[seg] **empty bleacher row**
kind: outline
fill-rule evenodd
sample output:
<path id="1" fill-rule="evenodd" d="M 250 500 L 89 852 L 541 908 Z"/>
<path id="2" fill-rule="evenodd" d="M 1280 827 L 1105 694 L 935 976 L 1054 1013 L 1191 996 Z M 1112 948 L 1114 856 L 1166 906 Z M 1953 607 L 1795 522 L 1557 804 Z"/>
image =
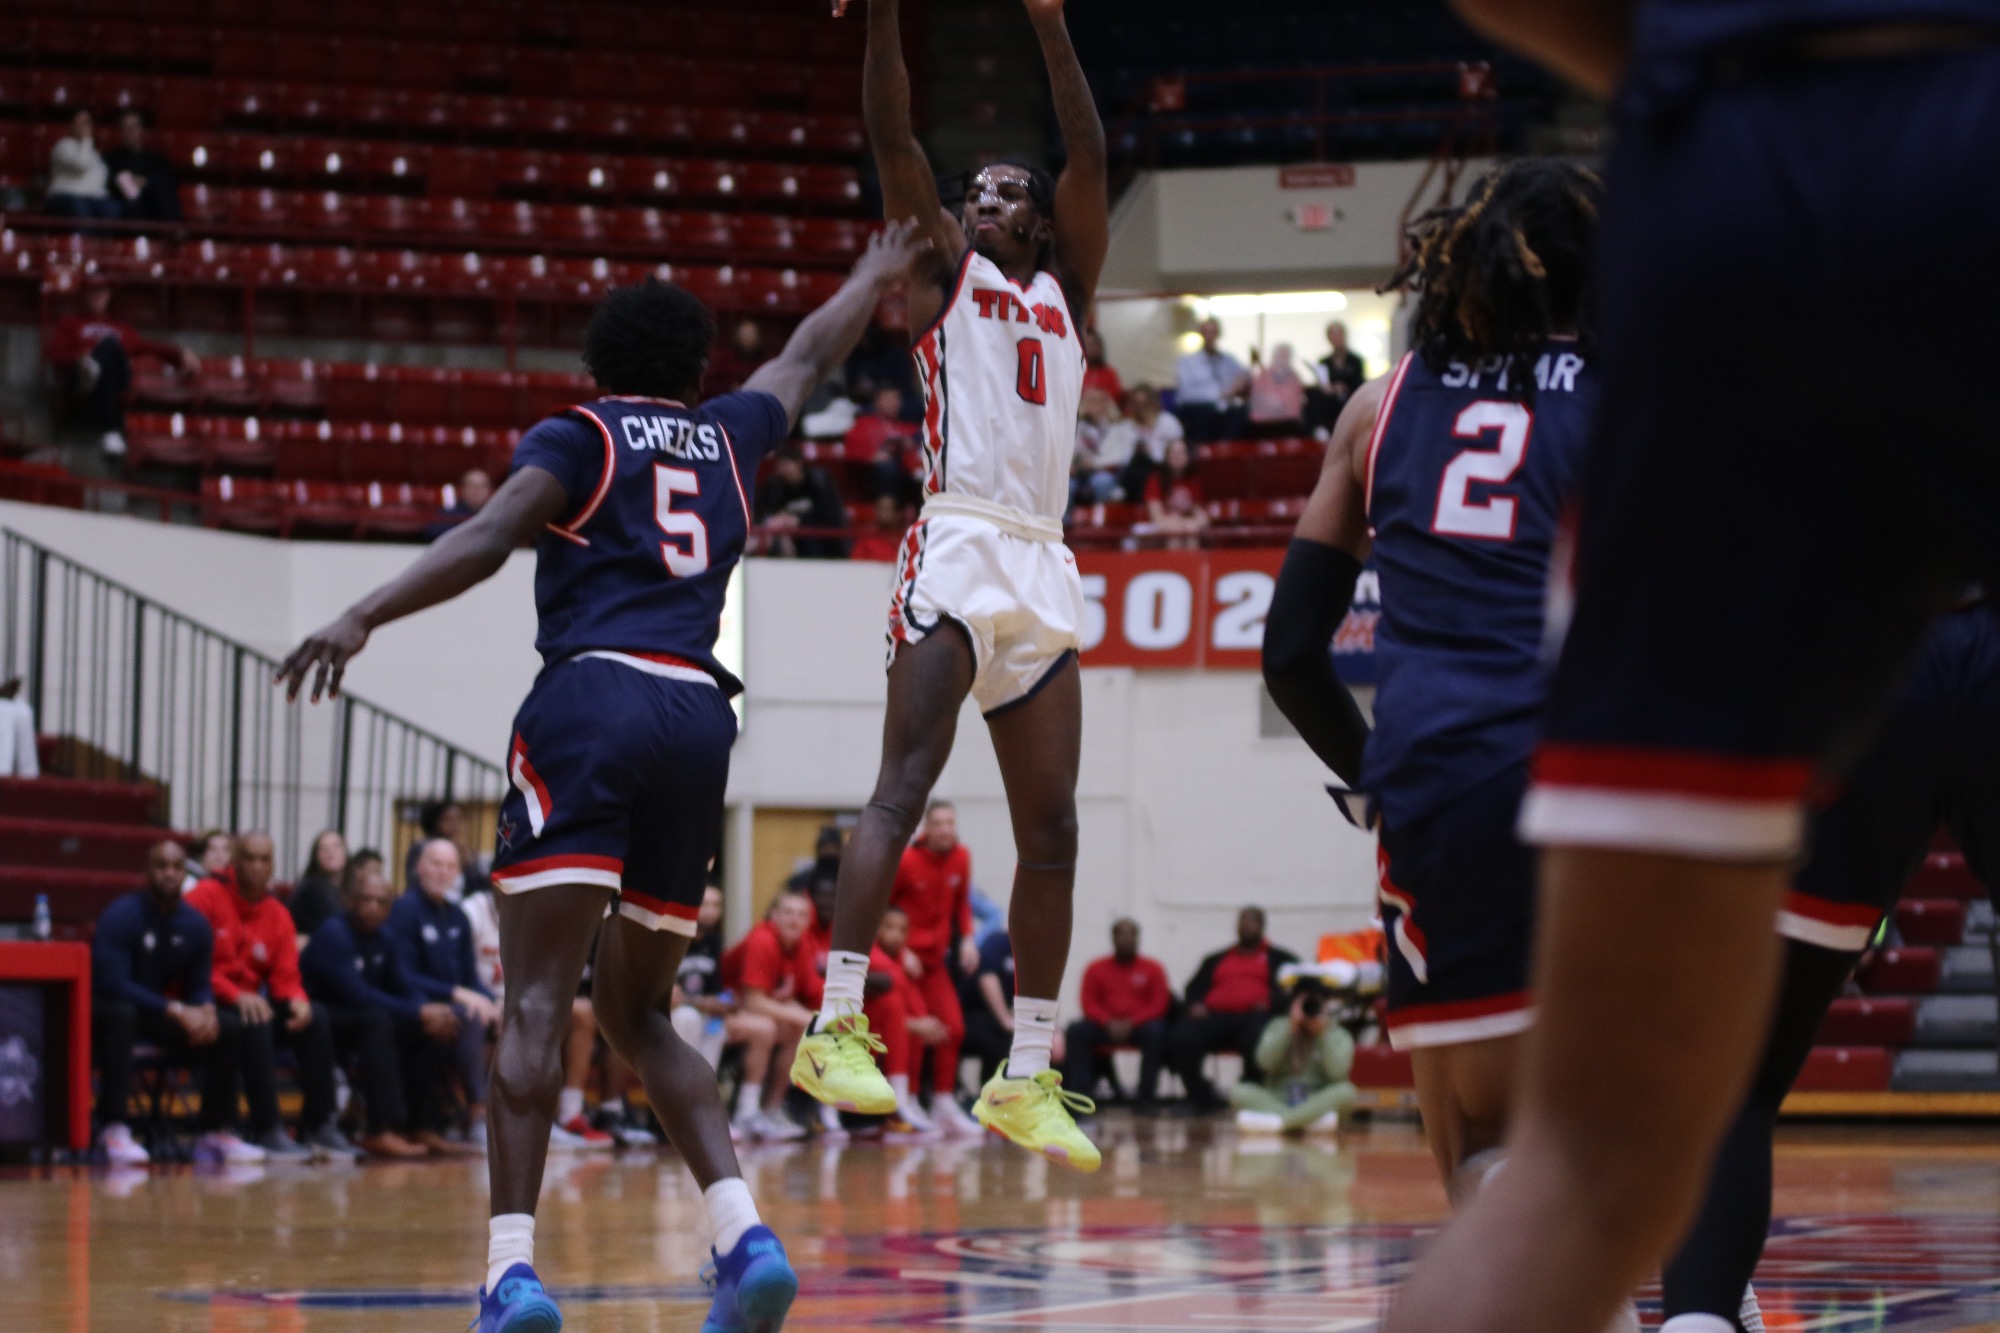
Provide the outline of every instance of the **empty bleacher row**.
<path id="1" fill-rule="evenodd" d="M 862 198 L 859 178 L 852 166 L 605 152 L 459 147 L 241 132 L 177 131 L 155 135 L 152 144 L 171 160 L 184 183 L 182 205 L 191 221 L 204 221 L 206 186 L 231 185 L 283 194 L 302 192 L 383 194 L 413 205 L 430 198 L 484 201 L 495 197 L 613 203 L 784 204 L 788 210 L 811 209 L 823 213 L 851 213 Z M 0 180 L 23 186 L 43 170 L 61 130 L 53 125 L 9 128 L 0 123 Z"/>
<path id="2" fill-rule="evenodd" d="M 1892 918 L 1886 943 L 1868 956 L 1855 975 L 1859 994 L 1837 999 L 1822 1028 L 1799 1085 L 1802 1090 L 1853 1092 L 2000 1092 L 2000 1008 L 1996 1008 L 1995 915 L 1988 891 L 1967 869 L 1963 856 L 1943 837 L 1910 880 Z"/>
<path id="3" fill-rule="evenodd" d="M 406 5 L 386 25 L 362 12 L 335 18 L 344 31 L 280 26 L 313 6 L 265 5 L 225 16 L 196 17 L 170 2 L 134 13 L 54 14 L 8 14 L 0 24 L 0 58 L 24 67 L 333 82 L 342 85 L 510 97 L 615 97 L 632 102 L 747 103 L 848 112 L 858 103 L 862 25 L 835 24 L 810 11 L 739 4 L 726 11 L 688 5 L 558 7 L 497 4 L 423 7 L 440 26 L 424 31 L 401 30 Z M 329 19 L 346 6 L 327 6 Z M 545 30 L 566 22 L 567 33 Z"/>

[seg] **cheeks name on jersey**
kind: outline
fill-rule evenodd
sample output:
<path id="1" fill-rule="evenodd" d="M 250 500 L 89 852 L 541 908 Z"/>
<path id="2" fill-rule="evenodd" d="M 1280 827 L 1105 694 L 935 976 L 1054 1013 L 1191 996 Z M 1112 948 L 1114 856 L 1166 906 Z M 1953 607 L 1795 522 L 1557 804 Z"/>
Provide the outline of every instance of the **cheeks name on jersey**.
<path id="1" fill-rule="evenodd" d="M 980 318 L 1007 322 L 1035 324 L 1039 331 L 1058 337 L 1067 337 L 1066 320 L 1062 309 L 1046 304 L 1028 305 L 1009 292 L 995 289 L 978 289 L 969 293 Z"/>
<path id="2" fill-rule="evenodd" d="M 1440 382 L 1445 388 L 1478 390 L 1484 377 L 1498 393 L 1508 391 L 1506 361 L 1498 357 L 1485 359 L 1473 366 L 1454 360 L 1440 377 Z M 1537 389 L 1541 392 L 1574 392 L 1577 376 L 1585 367 L 1584 358 L 1573 352 L 1544 352 L 1537 362 L 1534 371 Z"/>
<path id="3" fill-rule="evenodd" d="M 636 451 L 650 450 L 686 460 L 714 462 L 721 458 L 722 444 L 718 429 L 714 424 L 676 417 L 627 415 L 620 421 L 627 447 Z"/>

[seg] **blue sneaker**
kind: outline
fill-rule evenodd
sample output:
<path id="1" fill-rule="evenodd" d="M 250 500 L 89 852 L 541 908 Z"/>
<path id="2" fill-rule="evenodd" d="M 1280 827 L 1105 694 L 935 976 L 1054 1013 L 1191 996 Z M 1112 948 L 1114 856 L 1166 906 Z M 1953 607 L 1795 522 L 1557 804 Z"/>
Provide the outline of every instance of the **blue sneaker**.
<path id="1" fill-rule="evenodd" d="M 530 1265 L 517 1262 L 507 1269 L 491 1294 L 482 1287 L 479 1293 L 480 1307 L 478 1316 L 471 1328 L 476 1333 L 558 1333 L 562 1326 L 562 1315 Z"/>
<path id="2" fill-rule="evenodd" d="M 712 1263 L 704 1268 L 701 1278 L 715 1290 L 714 1301 L 701 1327 L 701 1333 L 778 1333 L 798 1291 L 799 1281 L 778 1238 L 769 1228 L 760 1225 L 750 1228 L 726 1257 L 712 1253 Z"/>

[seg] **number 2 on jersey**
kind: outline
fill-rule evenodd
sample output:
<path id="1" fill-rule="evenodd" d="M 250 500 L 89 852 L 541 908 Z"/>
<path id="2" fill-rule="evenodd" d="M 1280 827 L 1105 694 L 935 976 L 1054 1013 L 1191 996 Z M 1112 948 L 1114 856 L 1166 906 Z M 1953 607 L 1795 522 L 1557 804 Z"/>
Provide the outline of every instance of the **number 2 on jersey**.
<path id="1" fill-rule="evenodd" d="M 1512 496 L 1497 496 L 1476 502 L 1470 497 L 1473 483 L 1500 484 L 1512 478 L 1524 461 L 1534 415 L 1523 403 L 1486 399 L 1469 405 L 1455 419 L 1453 433 L 1456 438 L 1477 439 L 1490 432 L 1498 432 L 1498 449 L 1469 448 L 1455 456 L 1442 473 L 1432 531 L 1444 535 L 1506 541 L 1514 536 L 1518 501 Z"/>
<path id="2" fill-rule="evenodd" d="M 673 541 L 661 543 L 661 553 L 669 573 L 682 578 L 698 575 L 709 569 L 708 534 L 704 521 L 695 513 L 673 511 L 672 502 L 675 495 L 699 495 L 700 478 L 694 471 L 655 464 L 656 520 L 661 530 L 670 537 L 686 539 L 687 545 L 685 551 Z"/>

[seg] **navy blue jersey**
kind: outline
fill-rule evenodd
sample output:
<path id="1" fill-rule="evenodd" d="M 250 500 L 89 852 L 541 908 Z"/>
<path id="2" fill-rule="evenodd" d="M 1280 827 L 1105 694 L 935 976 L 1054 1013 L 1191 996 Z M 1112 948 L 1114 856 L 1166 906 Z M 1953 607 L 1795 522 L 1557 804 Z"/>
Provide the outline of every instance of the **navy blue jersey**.
<path id="1" fill-rule="evenodd" d="M 1375 729 L 1364 754 L 1362 786 L 1377 796 L 1390 826 L 1407 825 L 1511 765 L 1525 763 L 1534 744 L 1549 683 L 1542 653 L 1549 568 L 1560 517 L 1572 494 L 1596 397 L 1594 375 L 1569 340 L 1558 340 L 1539 359 L 1532 403 L 1510 394 L 1498 367 L 1454 364 L 1437 373 L 1412 353 L 1399 364 L 1383 401 L 1367 459 L 1366 502 L 1383 602 L 1376 637 Z"/>
<path id="2" fill-rule="evenodd" d="M 2000 0 L 1642 0 L 1635 17 L 1634 59 L 1700 55 L 1750 46 L 1805 32 L 1840 27 L 1919 22 L 1946 22 L 2000 27 Z"/>
<path id="3" fill-rule="evenodd" d="M 567 490 L 572 506 L 537 542 L 538 649 L 547 666 L 592 650 L 665 655 L 699 665 L 733 695 L 742 687 L 713 657 L 728 578 L 741 557 L 750 527 L 749 493 L 760 462 L 788 435 L 788 414 L 777 399 L 761 392 L 738 392 L 691 408 L 659 398 L 611 397 L 584 404 L 543 421 L 521 438 L 512 468 L 539 467 L 553 474 Z"/>

